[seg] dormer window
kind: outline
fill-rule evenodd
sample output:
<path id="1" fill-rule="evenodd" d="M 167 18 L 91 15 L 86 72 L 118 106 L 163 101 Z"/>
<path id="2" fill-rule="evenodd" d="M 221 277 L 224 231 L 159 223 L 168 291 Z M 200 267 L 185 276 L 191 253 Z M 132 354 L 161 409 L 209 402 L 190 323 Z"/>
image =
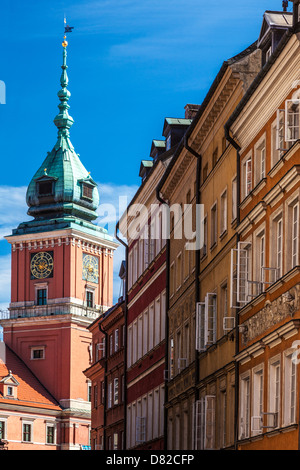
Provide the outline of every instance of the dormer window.
<path id="1" fill-rule="evenodd" d="M 85 183 L 83 183 L 82 188 L 82 197 L 84 198 L 91 199 L 92 201 L 93 197 L 93 186 L 91 186 Z"/>
<path id="2" fill-rule="evenodd" d="M 81 187 L 81 199 L 83 199 L 92 202 L 93 200 L 94 193 L 94 189 L 97 185 L 89 175 L 87 178 L 83 179 L 78 181 Z"/>
<path id="3" fill-rule="evenodd" d="M 38 185 L 38 192 L 40 196 L 45 196 L 52 195 L 53 193 L 53 182 L 49 181 L 44 181 L 46 182 L 39 182 Z"/>
<path id="4" fill-rule="evenodd" d="M 36 190 L 38 197 L 45 197 L 54 196 L 55 182 L 57 178 L 49 177 L 46 173 L 45 175 L 41 177 L 36 180 Z"/>
<path id="5" fill-rule="evenodd" d="M 16 399 L 17 397 L 17 388 L 19 384 L 19 383 L 13 376 L 11 371 L 9 371 L 9 374 L 0 381 L 0 391 L 4 397 Z"/>

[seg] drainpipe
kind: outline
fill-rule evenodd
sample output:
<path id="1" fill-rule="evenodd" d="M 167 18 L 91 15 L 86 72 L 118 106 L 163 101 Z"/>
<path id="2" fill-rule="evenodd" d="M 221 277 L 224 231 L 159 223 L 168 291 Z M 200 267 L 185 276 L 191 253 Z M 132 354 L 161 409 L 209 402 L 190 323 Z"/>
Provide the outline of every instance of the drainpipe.
<path id="1" fill-rule="evenodd" d="M 195 151 L 188 143 L 188 140 L 190 136 L 191 130 L 188 130 L 184 137 L 184 147 L 197 159 L 196 182 L 196 207 L 201 204 L 200 184 L 201 170 L 202 159 L 200 154 Z M 200 286 L 199 282 L 200 268 L 200 251 L 198 254 L 196 250 L 195 278 L 195 306 L 200 300 Z M 195 366 L 195 401 L 199 400 L 199 390 L 197 389 L 197 385 L 200 379 L 199 358 L 199 353 L 195 348 L 195 357 L 196 361 Z"/>
<path id="2" fill-rule="evenodd" d="M 118 236 L 119 226 L 119 220 L 116 226 L 115 234 L 115 238 L 125 247 L 125 264 L 126 262 L 125 270 L 125 274 L 124 303 L 124 327 L 125 331 L 124 338 L 124 438 L 123 447 L 126 451 L 127 441 L 127 382 L 127 327 L 128 323 L 127 316 L 128 294 L 128 245 Z"/>
<path id="3" fill-rule="evenodd" d="M 168 312 L 169 308 L 170 276 L 169 272 L 170 270 L 170 237 L 167 237 L 166 244 L 166 291 L 165 314 L 165 370 L 168 370 L 169 358 L 168 342 L 169 332 L 169 325 Z M 168 414 L 167 409 L 164 405 L 164 450 L 168 450 Z M 164 205 L 166 204 L 169 205 L 168 202 L 163 199 L 160 194 L 160 191 L 164 181 L 162 178 L 156 189 L 156 199 Z M 168 376 L 165 377 L 165 382 L 164 401 L 165 405 L 168 401 Z M 167 222 L 169 223 L 169 219 Z"/>
<path id="4" fill-rule="evenodd" d="M 104 405 L 103 403 L 104 409 L 103 430 L 103 450 L 106 450 L 106 426 L 107 406 L 107 363 L 108 343 L 108 336 L 107 332 L 103 329 L 101 323 L 99 323 L 99 330 L 104 334 L 105 340 L 105 356 L 104 377 Z"/>
<path id="5" fill-rule="evenodd" d="M 241 148 L 235 140 L 231 137 L 230 132 L 230 126 L 227 122 L 224 127 L 225 131 L 225 136 L 228 142 L 236 149 L 237 155 L 237 193 L 237 226 L 240 222 L 240 182 L 241 178 L 240 169 L 240 152 Z M 234 449 L 237 450 L 238 436 L 238 421 L 239 399 L 239 363 L 235 360 L 235 400 L 234 423 Z M 236 317 L 235 324 L 236 322 L 235 331 L 236 338 L 235 345 L 235 355 L 237 355 L 239 351 L 239 309 L 236 309 Z M 237 244 L 239 240 L 239 234 L 237 234 Z"/>

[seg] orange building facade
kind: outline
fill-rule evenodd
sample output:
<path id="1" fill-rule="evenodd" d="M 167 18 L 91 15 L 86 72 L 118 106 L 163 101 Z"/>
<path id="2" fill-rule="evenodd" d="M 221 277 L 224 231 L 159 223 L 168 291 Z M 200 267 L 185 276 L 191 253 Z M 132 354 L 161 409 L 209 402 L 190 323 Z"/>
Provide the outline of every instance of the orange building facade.
<path id="1" fill-rule="evenodd" d="M 299 68 L 300 55 L 299 34 L 299 2 L 294 2 L 294 14 L 285 12 L 288 27 L 277 47 L 272 43 L 274 12 L 265 12 L 259 43 L 271 46 L 271 56 L 263 55 L 263 69 L 227 124 L 238 147 L 239 177 L 239 223 L 237 227 L 238 243 L 232 254 L 231 302 L 233 307 L 237 308 L 239 321 L 239 339 L 236 357 L 239 380 L 237 439 L 237 448 L 244 450 L 274 449 L 293 450 L 299 449 L 299 374 L 297 349 L 300 337 L 299 260 L 299 197 L 300 193 L 299 162 L 299 99 L 300 95 Z M 277 13 L 277 26 L 282 14 Z"/>

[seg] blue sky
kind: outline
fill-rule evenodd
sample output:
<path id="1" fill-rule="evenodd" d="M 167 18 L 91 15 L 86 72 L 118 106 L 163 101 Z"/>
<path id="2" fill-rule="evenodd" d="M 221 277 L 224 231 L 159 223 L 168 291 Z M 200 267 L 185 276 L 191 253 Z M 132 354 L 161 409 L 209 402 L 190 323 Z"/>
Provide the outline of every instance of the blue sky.
<path id="1" fill-rule="evenodd" d="M 132 196 L 140 183 L 139 172 L 140 160 L 148 158 L 152 139 L 161 139 L 164 117 L 183 117 L 186 103 L 201 103 L 223 62 L 241 51 L 258 38 L 264 10 L 282 10 L 282 0 L 265 0 L 208 2 L 203 0 L 33 0 L 1 0 L 0 31 L 1 56 L 0 79 L 6 83 L 6 105 L 0 105 L 0 151 L 1 157 L 0 192 L 0 309 L 9 303 L 10 247 L 2 236 L 10 233 L 12 228 L 27 219 L 25 197 L 26 187 L 33 175 L 55 143 L 57 135 L 53 120 L 57 113 L 59 82 L 62 59 L 63 19 L 65 14 L 69 25 L 74 26 L 73 32 L 68 35 L 68 63 L 71 115 L 76 121 L 71 130 L 71 140 L 83 163 L 98 183 L 102 202 L 115 202 L 118 195 Z M 116 257 L 115 269 L 116 274 L 123 255 L 120 249 Z M 114 294 L 118 298 L 118 283 Z"/>

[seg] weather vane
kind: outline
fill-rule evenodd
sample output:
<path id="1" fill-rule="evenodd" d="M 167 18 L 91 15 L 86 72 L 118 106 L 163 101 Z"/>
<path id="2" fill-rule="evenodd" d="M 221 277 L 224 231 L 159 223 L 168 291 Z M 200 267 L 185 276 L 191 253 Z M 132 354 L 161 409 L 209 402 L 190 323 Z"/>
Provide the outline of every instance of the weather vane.
<path id="1" fill-rule="evenodd" d="M 74 28 L 75 27 L 70 27 L 67 23 L 66 17 L 64 17 L 64 39 L 63 44 L 62 42 L 63 47 L 67 47 L 68 43 L 66 40 L 67 38 L 66 34 L 69 33 L 71 33 Z"/>

